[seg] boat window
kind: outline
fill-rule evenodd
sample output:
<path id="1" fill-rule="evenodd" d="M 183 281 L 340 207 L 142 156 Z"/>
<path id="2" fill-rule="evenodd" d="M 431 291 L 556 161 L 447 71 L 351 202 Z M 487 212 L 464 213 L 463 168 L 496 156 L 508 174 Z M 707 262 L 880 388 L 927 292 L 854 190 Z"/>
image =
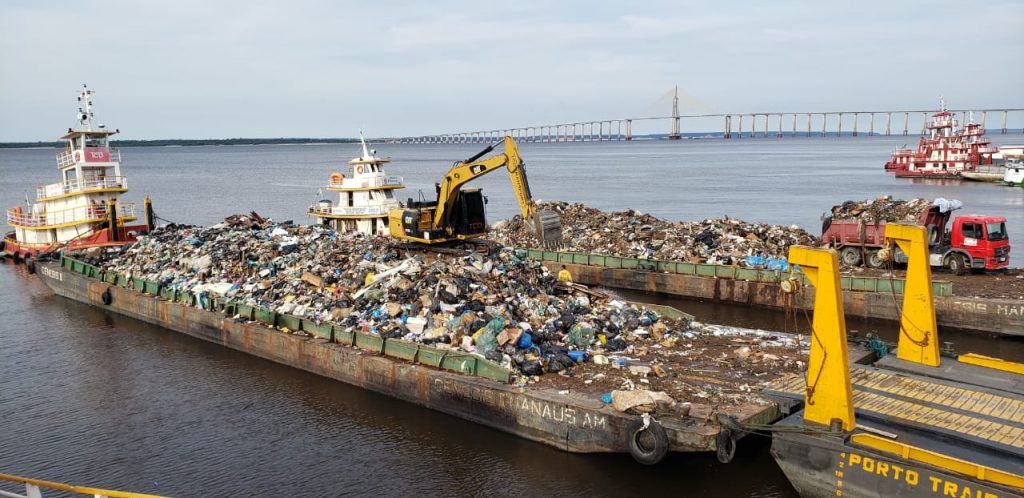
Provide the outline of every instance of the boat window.
<path id="1" fill-rule="evenodd" d="M 988 240 L 1003 240 L 1007 239 L 1007 235 L 1006 228 L 1004 223 L 986 223 L 986 229 L 988 236 Z"/>

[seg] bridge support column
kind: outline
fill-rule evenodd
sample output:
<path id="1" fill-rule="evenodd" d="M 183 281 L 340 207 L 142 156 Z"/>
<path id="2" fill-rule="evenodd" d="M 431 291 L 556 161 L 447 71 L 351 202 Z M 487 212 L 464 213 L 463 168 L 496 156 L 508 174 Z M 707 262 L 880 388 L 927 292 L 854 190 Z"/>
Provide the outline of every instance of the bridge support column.
<path id="1" fill-rule="evenodd" d="M 921 136 L 923 136 L 927 135 L 927 124 L 928 122 L 927 117 L 927 113 L 922 113 L 922 121 Z"/>
<path id="2" fill-rule="evenodd" d="M 625 140 L 630 141 L 632 140 L 632 132 L 631 128 L 632 120 L 626 120 L 626 133 Z"/>
<path id="3" fill-rule="evenodd" d="M 827 134 L 827 113 L 823 113 L 822 116 L 822 123 L 821 136 L 826 138 Z"/>
<path id="4" fill-rule="evenodd" d="M 858 136 L 858 120 L 859 114 L 854 112 L 852 136 Z"/>
<path id="5" fill-rule="evenodd" d="M 1007 134 L 1008 132 L 1008 111 L 1003 110 L 1003 115 L 1001 133 L 1003 134 Z"/>
<path id="6" fill-rule="evenodd" d="M 807 138 L 812 136 L 812 115 L 811 113 L 807 113 L 807 129 L 806 134 Z"/>
<path id="7" fill-rule="evenodd" d="M 909 131 L 909 112 L 905 112 L 904 115 L 904 121 L 902 134 L 903 136 L 907 136 Z"/>
<path id="8" fill-rule="evenodd" d="M 762 135 L 766 138 L 768 137 L 769 129 L 769 115 L 765 113 L 764 118 L 764 135 Z"/>
<path id="9" fill-rule="evenodd" d="M 724 115 L 724 127 L 723 138 L 730 139 L 731 137 L 732 126 L 731 121 L 731 115 Z"/>
<path id="10" fill-rule="evenodd" d="M 891 134 L 891 112 L 887 113 L 886 124 L 885 134 L 886 136 L 890 136 Z"/>
<path id="11" fill-rule="evenodd" d="M 756 138 L 756 119 L 757 115 L 752 114 L 751 117 L 751 127 L 750 138 Z"/>
<path id="12" fill-rule="evenodd" d="M 838 116 L 837 136 L 840 137 L 842 136 L 842 129 L 843 113 L 839 113 Z"/>

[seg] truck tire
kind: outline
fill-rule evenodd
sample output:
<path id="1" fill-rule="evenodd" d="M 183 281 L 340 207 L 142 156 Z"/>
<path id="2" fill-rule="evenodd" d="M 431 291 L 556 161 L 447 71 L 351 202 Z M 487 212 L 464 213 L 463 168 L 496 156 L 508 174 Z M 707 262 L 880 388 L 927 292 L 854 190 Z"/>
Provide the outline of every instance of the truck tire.
<path id="1" fill-rule="evenodd" d="M 862 263 L 861 248 L 853 246 L 844 246 L 840 252 L 840 261 L 843 266 L 858 266 Z"/>
<path id="2" fill-rule="evenodd" d="M 887 261 L 881 258 L 879 250 L 873 250 L 868 252 L 867 256 L 866 261 L 868 267 L 876 269 L 881 269 L 886 267 Z"/>
<path id="3" fill-rule="evenodd" d="M 964 275 L 968 270 L 966 261 L 963 255 L 956 253 L 948 255 L 946 265 L 949 270 L 956 275 Z"/>
<path id="4" fill-rule="evenodd" d="M 663 427 L 657 422 L 652 420 L 645 429 L 642 421 L 637 423 L 636 427 L 628 441 L 628 446 L 631 454 L 636 461 L 645 465 L 653 465 L 661 461 L 666 455 L 669 449 L 670 444 L 666 433 Z"/>

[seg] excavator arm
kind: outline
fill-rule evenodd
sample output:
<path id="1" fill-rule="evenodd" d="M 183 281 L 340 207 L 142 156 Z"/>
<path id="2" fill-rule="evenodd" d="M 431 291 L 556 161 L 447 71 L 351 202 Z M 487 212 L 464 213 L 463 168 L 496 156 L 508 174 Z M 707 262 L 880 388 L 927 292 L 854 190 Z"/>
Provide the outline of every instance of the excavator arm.
<path id="1" fill-rule="evenodd" d="M 498 169 L 506 168 L 515 192 L 523 219 L 532 221 L 538 238 L 547 246 L 556 246 L 561 244 L 561 218 L 554 212 L 539 212 L 531 194 L 524 166 L 515 141 L 507 136 L 503 139 L 504 153 L 480 160 L 482 156 L 491 152 L 499 144 L 493 144 L 467 160 L 457 164 L 448 171 L 443 180 L 433 221 L 433 227 L 451 227 L 450 217 L 462 187 L 473 180 Z"/>

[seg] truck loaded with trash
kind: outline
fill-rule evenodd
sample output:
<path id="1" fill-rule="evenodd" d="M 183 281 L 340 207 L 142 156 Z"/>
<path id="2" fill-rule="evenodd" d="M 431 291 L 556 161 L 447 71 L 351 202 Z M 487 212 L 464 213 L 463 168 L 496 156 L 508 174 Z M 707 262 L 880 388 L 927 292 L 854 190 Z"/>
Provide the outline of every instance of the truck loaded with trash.
<path id="1" fill-rule="evenodd" d="M 822 243 L 838 249 L 843 264 L 849 266 L 864 264 L 873 268 L 884 268 L 889 258 L 884 236 L 886 223 L 909 223 L 926 227 L 928 231 L 929 257 L 931 266 L 945 268 L 957 274 L 962 274 L 969 270 L 997 270 L 1009 267 L 1010 246 L 1006 228 L 1006 218 L 1002 216 L 980 215 L 963 215 L 952 219 L 952 212 L 963 207 L 960 201 L 939 198 L 930 203 L 921 199 L 903 201 L 882 197 L 868 204 L 849 202 L 836 206 L 823 217 Z M 892 256 L 897 262 L 906 263 L 906 257 L 898 249 Z"/>

